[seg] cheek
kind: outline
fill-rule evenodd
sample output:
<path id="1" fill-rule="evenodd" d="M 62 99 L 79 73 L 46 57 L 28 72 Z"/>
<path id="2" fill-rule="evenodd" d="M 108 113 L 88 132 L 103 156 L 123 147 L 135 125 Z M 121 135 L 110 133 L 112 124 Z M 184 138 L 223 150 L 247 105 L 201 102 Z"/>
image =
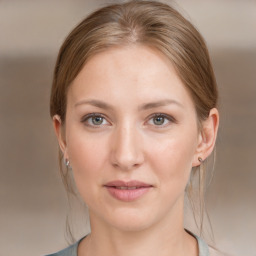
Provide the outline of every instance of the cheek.
<path id="1" fill-rule="evenodd" d="M 166 183 L 170 183 L 175 186 L 180 184 L 185 187 L 189 178 L 193 160 L 196 148 L 196 130 L 181 130 L 176 133 L 156 141 L 152 142 L 154 146 L 152 150 L 147 152 L 149 156 L 148 158 L 156 173 L 162 182 Z"/>
<path id="2" fill-rule="evenodd" d="M 67 152 L 72 166 L 75 182 L 80 193 L 84 198 L 84 195 L 88 195 L 93 192 L 93 185 L 101 185 L 101 177 L 103 177 L 104 167 L 106 163 L 107 159 L 105 142 L 103 138 L 95 137 L 95 135 L 89 135 L 83 132 L 79 133 L 77 128 L 73 133 L 71 129 L 68 137 L 67 135 Z"/>

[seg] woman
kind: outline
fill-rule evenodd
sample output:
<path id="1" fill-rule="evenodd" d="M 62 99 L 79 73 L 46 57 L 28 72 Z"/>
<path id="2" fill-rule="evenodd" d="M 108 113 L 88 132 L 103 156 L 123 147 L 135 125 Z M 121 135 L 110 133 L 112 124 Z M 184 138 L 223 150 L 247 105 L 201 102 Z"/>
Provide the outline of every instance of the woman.
<path id="1" fill-rule="evenodd" d="M 51 115 L 61 151 L 61 155 L 67 167 L 67 173 L 62 170 L 62 176 L 68 185 L 67 174 L 72 170 L 77 189 L 89 209 L 91 233 L 70 247 L 54 255 L 92 256 L 105 255 L 132 256 L 141 255 L 180 255 L 201 256 L 216 255 L 201 238 L 184 229 L 183 217 L 185 194 L 191 192 L 191 184 L 192 172 L 200 177 L 200 199 L 203 207 L 203 197 L 204 161 L 213 151 L 219 123 L 219 114 L 217 108 L 217 88 L 206 46 L 200 34 L 189 22 L 170 6 L 158 2 L 144 1 L 131 1 L 126 3 L 111 5 L 95 12 L 80 23 L 70 34 L 61 47 L 55 69 L 51 98 Z"/>

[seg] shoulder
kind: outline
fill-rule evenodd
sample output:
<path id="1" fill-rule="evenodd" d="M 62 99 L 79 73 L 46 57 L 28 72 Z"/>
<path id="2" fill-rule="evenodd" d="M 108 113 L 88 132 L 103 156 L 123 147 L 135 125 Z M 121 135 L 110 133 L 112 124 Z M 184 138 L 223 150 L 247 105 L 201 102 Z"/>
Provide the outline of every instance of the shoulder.
<path id="1" fill-rule="evenodd" d="M 219 251 L 209 246 L 209 250 L 210 256 L 231 256 L 227 254 Z"/>
<path id="2" fill-rule="evenodd" d="M 77 243 L 76 241 L 76 243 L 58 252 L 51 254 L 45 256 L 77 256 L 78 241 Z"/>
<path id="3" fill-rule="evenodd" d="M 194 235 L 198 242 L 199 252 L 199 256 L 232 256 L 230 255 L 229 255 L 220 251 L 219 250 L 214 248 L 215 247 L 212 247 L 206 243 L 203 239 L 198 236 Z"/>

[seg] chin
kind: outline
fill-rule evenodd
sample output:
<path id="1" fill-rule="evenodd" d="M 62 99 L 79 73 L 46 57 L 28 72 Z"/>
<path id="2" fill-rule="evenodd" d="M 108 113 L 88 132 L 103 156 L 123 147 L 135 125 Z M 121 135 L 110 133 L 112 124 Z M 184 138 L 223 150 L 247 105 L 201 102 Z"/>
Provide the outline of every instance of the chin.
<path id="1" fill-rule="evenodd" d="M 139 232 L 145 230 L 151 226 L 149 223 L 145 223 L 145 221 L 143 222 L 139 220 L 125 220 L 127 221 L 122 221 L 120 224 L 119 222 L 113 223 L 113 225 L 115 228 L 116 229 L 123 232 Z"/>
<path id="2" fill-rule="evenodd" d="M 116 229 L 125 232 L 137 232 L 142 231 L 148 228 L 153 225 L 154 221 L 153 216 L 150 214 L 142 211 L 138 211 L 138 209 L 134 210 L 128 209 L 130 210 L 125 210 L 119 211 L 114 214 L 111 215 L 110 219 L 106 220 L 109 224 L 109 225 L 114 227 Z"/>

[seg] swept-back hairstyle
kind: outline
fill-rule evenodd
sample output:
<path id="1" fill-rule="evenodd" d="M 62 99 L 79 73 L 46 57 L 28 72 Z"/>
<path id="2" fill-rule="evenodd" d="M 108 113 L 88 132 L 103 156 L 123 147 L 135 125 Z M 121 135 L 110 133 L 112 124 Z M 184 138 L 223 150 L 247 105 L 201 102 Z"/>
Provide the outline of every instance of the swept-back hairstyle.
<path id="1" fill-rule="evenodd" d="M 193 101 L 196 110 L 199 127 L 201 122 L 207 118 L 211 109 L 216 107 L 218 95 L 215 77 L 213 71 L 207 48 L 203 38 L 194 26 L 177 11 L 169 5 L 154 1 L 129 1 L 129 2 L 114 4 L 104 7 L 92 13 L 73 29 L 64 42 L 59 52 L 55 68 L 50 101 L 50 116 L 59 115 L 64 127 L 65 121 L 68 88 L 89 59 L 96 54 L 111 48 L 133 45 L 142 45 L 154 48 L 163 54 L 169 59 L 190 95 Z M 202 230 L 202 223 L 204 203 L 203 197 L 204 187 L 204 169 L 200 167 L 199 180 L 200 207 L 201 221 L 200 225 Z M 68 173 L 62 166 L 61 168 L 62 177 L 67 188 L 69 188 Z M 188 196 L 192 191 L 191 182 L 187 187 Z M 192 173 L 196 173 L 196 168 L 193 168 Z M 192 208 L 196 208 L 192 201 Z"/>

